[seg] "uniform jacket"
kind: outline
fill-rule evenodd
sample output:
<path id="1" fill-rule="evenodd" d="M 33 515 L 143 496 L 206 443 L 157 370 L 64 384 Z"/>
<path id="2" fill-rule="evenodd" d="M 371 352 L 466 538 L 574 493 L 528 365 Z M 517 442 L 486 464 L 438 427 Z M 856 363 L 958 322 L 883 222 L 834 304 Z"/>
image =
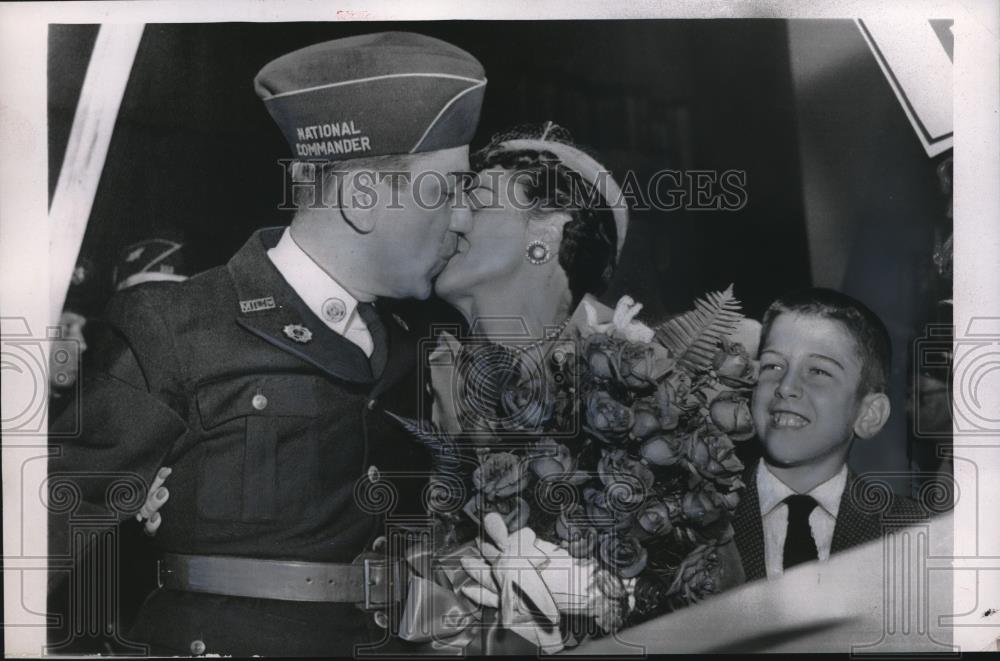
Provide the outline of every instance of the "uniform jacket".
<path id="1" fill-rule="evenodd" d="M 881 537 L 884 524 L 891 522 L 902 524 L 914 523 L 927 517 L 913 500 L 892 495 L 886 500 L 879 500 L 885 491 L 862 493 L 867 490 L 864 484 L 854 473 L 849 471 L 846 485 L 841 500 L 831 545 L 831 555 Z M 766 578 L 764 539 L 756 481 L 757 463 L 747 468 L 743 477 L 745 485 L 733 519 L 736 546 L 739 551 L 747 581 Z M 868 504 L 866 496 L 878 495 Z"/>
<path id="2" fill-rule="evenodd" d="M 412 416 L 418 393 L 415 374 L 417 336 L 381 302 L 375 305 L 388 332 L 389 354 L 384 372 L 376 379 L 362 350 L 324 326 L 286 283 L 265 254 L 279 239 L 283 227 L 255 233 L 229 263 L 177 284 L 152 284 L 119 293 L 110 304 L 101 338 L 88 352 L 82 394 L 82 435 L 63 441 L 56 439 L 50 467 L 50 493 L 56 495 L 67 485 L 83 498 L 75 507 L 51 508 L 51 553 L 67 553 L 72 528 L 86 515 L 113 522 L 138 508 L 158 467 L 171 466 L 170 499 L 162 510 L 163 523 L 153 542 L 162 550 L 179 553 L 350 563 L 382 531 L 379 473 L 421 467 L 427 456 L 384 411 Z M 239 654 L 350 654 L 354 642 L 363 642 L 371 618 L 350 604 L 283 602 L 158 590 L 144 604 L 130 638 L 153 644 L 155 649 L 188 654 L 192 641 L 202 640 L 208 652 Z M 307 342 L 295 342 L 285 328 L 307 327 L 313 337 Z M 141 485 L 131 500 L 115 484 Z"/>

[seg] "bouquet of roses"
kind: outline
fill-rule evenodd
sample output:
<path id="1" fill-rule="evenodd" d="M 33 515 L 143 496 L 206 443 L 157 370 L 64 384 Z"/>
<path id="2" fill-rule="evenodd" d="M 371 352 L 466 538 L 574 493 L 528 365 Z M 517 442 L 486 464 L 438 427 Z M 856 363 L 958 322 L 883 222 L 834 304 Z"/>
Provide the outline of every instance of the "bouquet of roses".
<path id="1" fill-rule="evenodd" d="M 601 322 L 592 302 L 583 301 L 586 319 L 552 340 L 534 356 L 492 345 L 457 390 L 475 413 L 463 420 L 478 432 L 464 436 L 447 434 L 428 422 L 402 421 L 436 453 L 436 473 L 430 485 L 448 493 L 433 515 L 432 545 L 418 553 L 423 583 L 410 593 L 400 632 L 409 641 L 452 636 L 468 643 L 469 627 L 486 622 L 515 633 L 538 648 L 551 652 L 688 604 L 743 580 L 738 558 L 732 558 L 730 518 L 738 502 L 743 467 L 733 445 L 754 435 L 748 402 L 757 367 L 737 333 L 747 327 L 731 288 L 697 301 L 695 309 L 652 329 L 634 319 L 641 307 L 626 296 L 617 304 L 611 321 Z M 445 612 L 453 624 L 443 627 L 427 623 Z"/>

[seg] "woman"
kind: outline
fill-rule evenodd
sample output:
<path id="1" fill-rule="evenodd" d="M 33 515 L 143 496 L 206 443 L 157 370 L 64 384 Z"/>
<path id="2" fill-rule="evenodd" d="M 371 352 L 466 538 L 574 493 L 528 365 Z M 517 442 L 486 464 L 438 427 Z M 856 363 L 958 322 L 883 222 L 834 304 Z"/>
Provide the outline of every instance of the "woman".
<path id="1" fill-rule="evenodd" d="M 566 335 L 569 323 L 587 320 L 582 310 L 573 314 L 583 300 L 593 316 L 610 317 L 610 312 L 590 296 L 604 293 L 613 275 L 627 230 L 627 211 L 618 187 L 606 169 L 573 144 L 568 132 L 550 122 L 543 125 L 518 127 L 499 134 L 469 158 L 478 177 L 467 198 L 474 216 L 471 229 L 459 239 L 458 251 L 434 284 L 437 295 L 462 313 L 471 328 L 463 343 L 446 333 L 441 335 L 438 348 L 430 357 L 431 386 L 434 396 L 433 418 L 438 427 L 447 431 L 495 433 L 500 416 L 521 416 L 524 426 L 530 426 L 540 403 L 531 396 L 515 410 L 502 406 L 500 389 L 508 376 L 543 378 L 546 355 L 558 344 L 554 339 Z"/>

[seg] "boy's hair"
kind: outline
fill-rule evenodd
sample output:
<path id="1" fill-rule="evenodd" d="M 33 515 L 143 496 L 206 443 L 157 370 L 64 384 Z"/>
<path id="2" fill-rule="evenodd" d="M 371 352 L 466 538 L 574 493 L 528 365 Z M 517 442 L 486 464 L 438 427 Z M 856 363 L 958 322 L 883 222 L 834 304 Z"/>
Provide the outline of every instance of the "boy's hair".
<path id="1" fill-rule="evenodd" d="M 861 365 L 861 376 L 857 393 L 859 398 L 870 393 L 886 393 L 888 379 L 891 369 L 891 342 L 888 330 L 879 317 L 860 301 L 835 290 L 815 287 L 803 289 L 781 296 L 771 304 L 763 316 L 760 347 L 764 347 L 771 325 L 780 314 L 793 313 L 818 316 L 840 322 L 854 338 Z"/>

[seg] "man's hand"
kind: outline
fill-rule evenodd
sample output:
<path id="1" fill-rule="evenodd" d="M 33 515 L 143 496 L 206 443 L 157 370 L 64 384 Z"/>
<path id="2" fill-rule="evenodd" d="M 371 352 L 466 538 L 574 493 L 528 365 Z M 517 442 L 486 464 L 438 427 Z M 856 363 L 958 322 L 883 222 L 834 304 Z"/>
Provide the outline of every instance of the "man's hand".
<path id="1" fill-rule="evenodd" d="M 169 490 L 163 485 L 166 479 L 171 473 L 172 469 L 168 467 L 160 467 L 148 491 L 146 500 L 136 518 L 143 525 L 145 533 L 150 536 L 154 536 L 162 522 L 162 517 L 158 510 L 169 500 Z"/>

